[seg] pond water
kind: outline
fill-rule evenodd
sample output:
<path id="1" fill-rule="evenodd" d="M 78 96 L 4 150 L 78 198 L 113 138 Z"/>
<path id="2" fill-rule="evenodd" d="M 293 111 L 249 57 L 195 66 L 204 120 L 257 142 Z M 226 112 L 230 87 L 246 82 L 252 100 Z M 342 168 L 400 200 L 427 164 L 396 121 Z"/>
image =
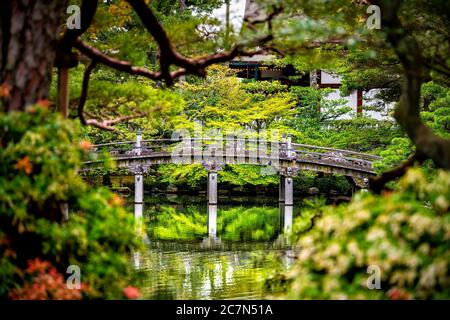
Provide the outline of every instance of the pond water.
<path id="1" fill-rule="evenodd" d="M 146 196 L 144 209 L 145 225 L 148 231 L 147 248 L 145 252 L 135 254 L 131 262 L 132 266 L 141 279 L 141 288 L 144 298 L 151 299 L 264 299 L 267 295 L 264 285 L 264 279 L 276 270 L 287 270 L 293 263 L 292 250 L 282 235 L 282 218 L 279 214 L 278 199 L 259 196 L 256 202 L 252 199 L 236 198 L 228 197 L 219 202 L 217 214 L 219 224 L 217 237 L 213 239 L 207 237 L 207 212 L 206 197 L 198 196 L 178 196 L 172 195 Z M 170 219 L 165 222 L 164 211 Z M 262 217 L 254 221 L 256 214 Z M 254 241 L 255 237 L 265 240 Z M 294 209 L 294 216 L 300 213 Z M 253 223 L 245 224 L 249 219 Z M 178 218 L 172 218 L 176 214 Z"/>

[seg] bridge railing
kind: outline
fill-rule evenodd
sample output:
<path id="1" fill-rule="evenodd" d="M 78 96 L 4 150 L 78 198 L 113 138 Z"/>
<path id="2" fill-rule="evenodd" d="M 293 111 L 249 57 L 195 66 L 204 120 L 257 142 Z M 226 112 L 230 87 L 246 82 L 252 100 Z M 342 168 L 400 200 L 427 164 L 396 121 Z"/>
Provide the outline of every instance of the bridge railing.
<path id="1" fill-rule="evenodd" d="M 96 153 L 107 152 L 116 159 L 138 156 L 166 156 L 174 151 L 181 152 L 185 155 L 204 155 L 213 157 L 219 155 L 227 158 L 231 153 L 237 157 L 243 156 L 246 157 L 277 157 L 280 159 L 296 160 L 300 162 L 310 162 L 320 164 L 346 167 L 365 170 L 373 170 L 372 162 L 381 159 L 377 156 L 353 151 L 295 143 L 291 143 L 290 140 L 277 141 L 263 140 L 245 137 L 219 138 L 157 139 L 141 140 L 140 147 L 136 147 L 136 141 L 128 141 L 116 142 L 93 145 L 92 151 Z"/>
<path id="2" fill-rule="evenodd" d="M 373 155 L 353 151 L 338 149 L 294 143 L 293 146 L 295 149 L 297 161 L 321 163 L 329 165 L 330 164 L 340 166 L 366 170 L 373 170 L 373 162 L 379 160 L 380 157 Z"/>
<path id="3" fill-rule="evenodd" d="M 211 149 L 223 150 L 224 153 L 230 149 L 238 153 L 245 151 L 257 151 L 262 150 L 275 153 L 274 147 L 278 148 L 279 141 L 263 141 L 256 139 L 247 139 L 243 138 L 229 139 L 199 138 L 191 138 L 189 139 L 157 139 L 141 140 L 141 147 L 136 147 L 136 143 L 132 141 L 98 144 L 92 146 L 92 151 L 98 153 L 106 151 L 117 157 L 136 155 L 138 154 L 137 150 L 140 149 L 140 154 L 145 155 L 159 153 L 165 153 L 173 151 L 175 148 L 182 149 L 187 152 L 191 150 L 193 154 Z M 262 144 L 266 145 L 262 149 Z"/>

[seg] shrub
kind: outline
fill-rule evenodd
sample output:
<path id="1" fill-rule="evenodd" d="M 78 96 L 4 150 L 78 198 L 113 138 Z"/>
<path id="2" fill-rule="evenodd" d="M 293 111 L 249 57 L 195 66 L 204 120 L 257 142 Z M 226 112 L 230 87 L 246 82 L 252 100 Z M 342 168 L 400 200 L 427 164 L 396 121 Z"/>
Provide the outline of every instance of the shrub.
<path id="1" fill-rule="evenodd" d="M 24 283 L 23 287 L 13 289 L 9 294 L 9 298 L 16 300 L 47 300 L 51 299 L 64 300 L 81 300 L 83 292 L 88 292 L 88 289 L 82 282 L 79 289 L 76 288 L 72 289 L 67 288 L 63 275 L 59 273 L 48 261 L 42 261 L 38 258 L 35 259 L 28 261 L 28 267 L 24 273 Z"/>
<path id="2" fill-rule="evenodd" d="M 56 272 L 64 275 L 69 265 L 78 265 L 81 269 L 81 280 L 91 288 L 87 297 L 104 298 L 123 297 L 122 290 L 131 280 L 131 275 L 128 265 L 128 254 L 131 250 L 139 249 L 140 243 L 134 229 L 133 217 L 121 207 L 121 198 L 104 189 L 89 189 L 77 174 L 90 143 L 86 141 L 78 142 L 77 131 L 71 122 L 63 119 L 57 114 L 39 105 L 29 108 L 28 112 L 0 114 L 0 203 L 0 297 L 4 297 L 25 285 L 25 280 L 21 275 L 28 266 L 28 261 L 38 258 L 49 263 L 56 268 Z M 63 214 L 66 204 L 70 209 L 70 219 L 64 222 Z"/>
<path id="3" fill-rule="evenodd" d="M 427 181 L 426 176 L 421 169 L 411 169 L 399 182 L 398 191 L 379 196 L 368 193 L 361 193 L 350 203 L 338 207 L 326 206 L 297 219 L 293 228 L 297 231 L 299 249 L 295 266 L 289 274 L 277 274 L 267 280 L 267 287 L 279 288 L 280 278 L 284 283 L 285 293 L 288 298 L 315 299 L 405 299 L 409 298 L 426 299 L 448 299 L 450 295 L 450 279 L 448 270 L 450 261 L 450 173 L 442 171 L 431 181 Z M 370 265 L 378 266 L 380 271 L 381 290 L 368 290 L 367 283 L 370 275 L 367 270 Z"/>

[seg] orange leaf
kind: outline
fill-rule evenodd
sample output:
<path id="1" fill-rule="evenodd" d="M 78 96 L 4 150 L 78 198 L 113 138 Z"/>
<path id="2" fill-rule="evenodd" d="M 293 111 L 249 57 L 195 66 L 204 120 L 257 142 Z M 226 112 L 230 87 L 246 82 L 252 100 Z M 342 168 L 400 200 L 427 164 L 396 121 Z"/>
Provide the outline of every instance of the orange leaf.
<path id="1" fill-rule="evenodd" d="M 81 140 L 79 144 L 80 148 L 84 150 L 85 151 L 89 151 L 91 149 L 92 145 L 90 141 L 86 140 Z"/>
<path id="2" fill-rule="evenodd" d="M 16 163 L 15 168 L 19 170 L 23 170 L 27 175 L 31 174 L 32 172 L 33 167 L 27 155 L 25 157 L 21 159 Z"/>
<path id="3" fill-rule="evenodd" d="M 48 108 L 50 106 L 51 102 L 49 100 L 45 99 L 41 99 L 37 101 L 37 104 L 43 108 Z"/>
<path id="4" fill-rule="evenodd" d="M 0 85 L 0 98 L 9 98 L 10 96 L 10 86 L 8 84 L 4 83 L 5 84 Z"/>
<path id="5" fill-rule="evenodd" d="M 122 206 L 124 202 L 124 201 L 121 197 L 116 194 L 113 194 L 112 199 L 110 201 L 110 205 L 115 206 Z"/>
<path id="6" fill-rule="evenodd" d="M 129 286 L 125 288 L 124 287 L 123 292 L 124 296 L 128 299 L 136 299 L 140 297 L 141 295 L 138 288 L 130 286 Z"/>

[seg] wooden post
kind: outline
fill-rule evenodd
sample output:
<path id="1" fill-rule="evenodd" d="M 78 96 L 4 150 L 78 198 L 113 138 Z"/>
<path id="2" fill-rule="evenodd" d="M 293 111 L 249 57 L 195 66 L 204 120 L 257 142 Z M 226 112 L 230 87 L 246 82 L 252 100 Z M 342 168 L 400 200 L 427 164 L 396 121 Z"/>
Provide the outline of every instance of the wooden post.
<path id="1" fill-rule="evenodd" d="M 57 102 L 58 110 L 66 120 L 68 117 L 69 93 L 69 68 L 58 68 L 58 95 Z M 68 208 L 68 204 L 64 202 L 62 210 L 63 217 L 63 221 L 67 221 L 69 218 Z"/>
<path id="2" fill-rule="evenodd" d="M 67 119 L 69 114 L 69 69 L 67 68 L 58 68 L 58 101 L 57 99 L 58 108 L 59 112 L 63 115 L 63 117 Z"/>

